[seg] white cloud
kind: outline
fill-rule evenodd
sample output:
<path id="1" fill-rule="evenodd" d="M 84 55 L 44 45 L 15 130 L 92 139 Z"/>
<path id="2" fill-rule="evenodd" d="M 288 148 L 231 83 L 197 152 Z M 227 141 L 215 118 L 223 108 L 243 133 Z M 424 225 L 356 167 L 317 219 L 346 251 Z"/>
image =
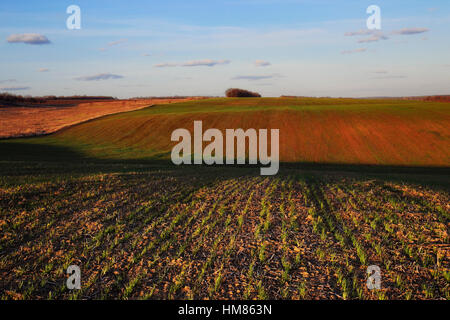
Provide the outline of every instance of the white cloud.
<path id="1" fill-rule="evenodd" d="M 30 33 L 28 34 L 15 34 L 11 35 L 7 38 L 8 43 L 22 43 L 34 45 L 38 45 L 49 44 L 51 43 L 46 36 L 39 34 Z"/>
<path id="2" fill-rule="evenodd" d="M 36 71 L 40 72 L 47 72 L 51 71 L 47 68 L 41 68 Z"/>
<path id="3" fill-rule="evenodd" d="M 125 78 L 121 75 L 118 75 L 109 73 L 100 73 L 102 74 L 98 74 L 90 76 L 84 76 L 75 78 L 76 80 L 85 81 L 96 81 L 103 80 L 118 79 Z"/>

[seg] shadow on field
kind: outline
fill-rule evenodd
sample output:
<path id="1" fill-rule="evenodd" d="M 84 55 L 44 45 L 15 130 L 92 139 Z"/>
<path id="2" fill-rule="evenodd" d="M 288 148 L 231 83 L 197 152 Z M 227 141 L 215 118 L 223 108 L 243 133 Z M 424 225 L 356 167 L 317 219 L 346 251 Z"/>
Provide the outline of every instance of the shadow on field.
<path id="1" fill-rule="evenodd" d="M 60 161 L 79 160 L 83 158 L 79 153 L 70 148 L 46 144 L 15 142 L 11 142 L 11 140 L 0 141 L 0 159 L 3 161 Z"/>
<path id="2" fill-rule="evenodd" d="M 18 142 L 10 140 L 0 140 L 0 172 L 2 176 L 58 174 L 81 174 L 161 171 L 161 174 L 168 174 L 178 176 L 202 175 L 203 174 L 227 177 L 260 176 L 260 165 L 215 165 L 211 166 L 185 165 L 177 166 L 167 159 L 103 159 L 88 157 L 73 149 L 56 145 L 49 144 L 27 143 L 25 138 Z M 398 166 L 322 163 L 280 163 L 279 176 L 303 174 L 304 173 L 316 175 L 343 175 L 352 177 L 375 178 L 380 180 L 420 184 L 432 187 L 435 186 L 450 189 L 450 167 L 424 167 Z"/>

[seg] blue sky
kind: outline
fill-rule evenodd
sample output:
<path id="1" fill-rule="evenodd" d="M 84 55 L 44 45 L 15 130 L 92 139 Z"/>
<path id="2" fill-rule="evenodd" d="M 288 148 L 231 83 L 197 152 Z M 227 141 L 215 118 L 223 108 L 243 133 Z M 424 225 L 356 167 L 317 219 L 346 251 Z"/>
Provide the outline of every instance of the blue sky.
<path id="1" fill-rule="evenodd" d="M 264 0 L 184 1 L 54 0 L 0 1 L 0 91 L 29 95 L 110 95 L 122 98 L 138 96 L 169 95 L 222 95 L 228 87 L 241 87 L 259 92 L 264 96 L 295 95 L 318 96 L 387 96 L 448 94 L 450 86 L 450 2 L 446 0 L 384 0 Z M 377 4 L 381 9 L 382 29 L 368 34 L 366 7 Z M 66 25 L 66 8 L 73 3 L 81 8 L 81 30 L 67 30 Z"/>

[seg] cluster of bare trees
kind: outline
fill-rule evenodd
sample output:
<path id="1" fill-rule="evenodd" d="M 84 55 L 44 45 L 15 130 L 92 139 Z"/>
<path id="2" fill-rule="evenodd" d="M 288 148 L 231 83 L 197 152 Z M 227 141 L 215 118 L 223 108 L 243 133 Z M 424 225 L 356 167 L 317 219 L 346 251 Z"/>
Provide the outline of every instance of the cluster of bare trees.
<path id="1" fill-rule="evenodd" d="M 235 88 L 231 88 L 227 90 L 226 89 L 225 95 L 226 93 L 226 97 L 260 97 L 262 96 L 258 93 L 252 92 L 247 90 Z"/>
<path id="2" fill-rule="evenodd" d="M 6 93 L 0 93 L 0 102 L 8 104 L 23 103 L 31 103 L 35 104 L 49 102 L 47 101 L 64 100 L 113 100 L 113 97 L 103 96 L 66 96 L 68 97 L 48 96 L 37 97 L 17 95 Z"/>

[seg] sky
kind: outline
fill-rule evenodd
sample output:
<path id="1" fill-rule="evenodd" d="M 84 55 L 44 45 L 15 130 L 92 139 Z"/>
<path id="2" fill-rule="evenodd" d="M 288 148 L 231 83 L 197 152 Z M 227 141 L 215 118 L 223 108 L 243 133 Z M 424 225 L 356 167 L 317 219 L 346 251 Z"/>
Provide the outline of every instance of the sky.
<path id="1" fill-rule="evenodd" d="M 1 0 L 0 5 L 0 92 L 34 96 L 53 95 L 105 95 L 123 98 L 146 96 L 191 95 L 223 96 L 226 88 L 237 87 L 259 92 L 264 96 L 287 95 L 349 97 L 406 96 L 450 94 L 450 1 L 446 0 L 341 0 L 182 0 L 127 0 L 37 0 L 21 1 Z M 381 9 L 381 30 L 369 30 L 366 23 L 370 15 L 366 11 L 371 4 Z M 81 29 L 68 29 L 66 22 L 70 15 L 66 11 L 71 4 L 80 7 Z"/>

